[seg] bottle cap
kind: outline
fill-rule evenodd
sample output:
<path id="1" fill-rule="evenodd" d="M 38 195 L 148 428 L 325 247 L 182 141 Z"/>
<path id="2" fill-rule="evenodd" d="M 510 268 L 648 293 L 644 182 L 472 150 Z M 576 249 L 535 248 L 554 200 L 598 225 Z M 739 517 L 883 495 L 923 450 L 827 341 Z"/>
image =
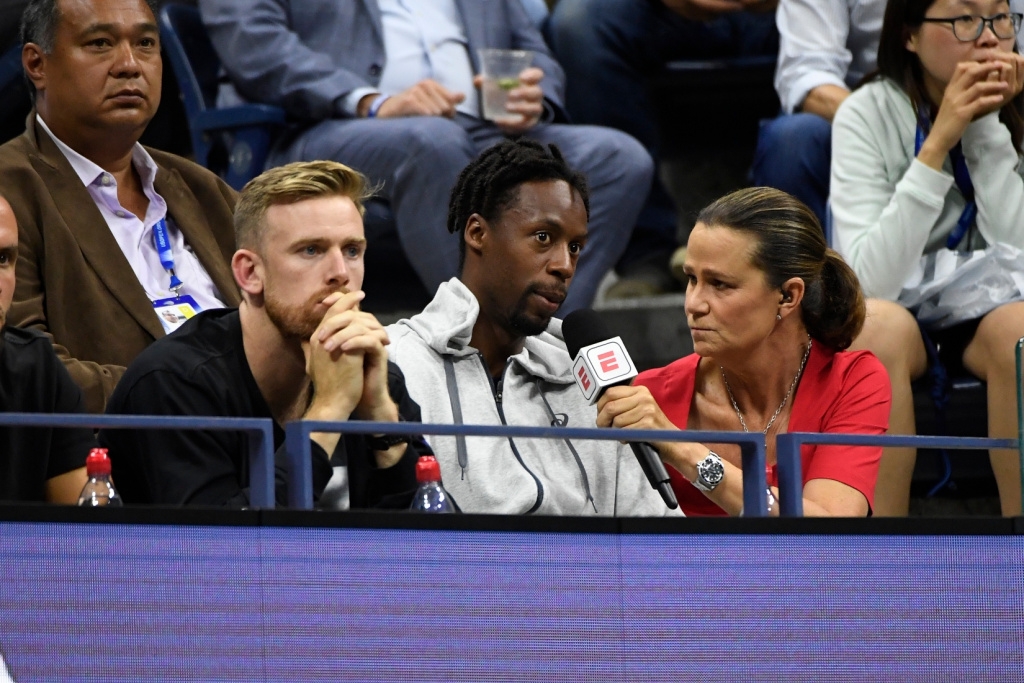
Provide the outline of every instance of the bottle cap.
<path id="1" fill-rule="evenodd" d="M 104 448 L 92 448 L 86 460 L 87 476 L 92 477 L 103 475 L 110 475 L 111 471 L 111 463 L 108 456 L 108 450 Z"/>
<path id="2" fill-rule="evenodd" d="M 441 482 L 441 476 L 439 464 L 434 456 L 421 456 L 416 465 L 416 473 L 417 481 L 421 484 L 431 482 Z"/>

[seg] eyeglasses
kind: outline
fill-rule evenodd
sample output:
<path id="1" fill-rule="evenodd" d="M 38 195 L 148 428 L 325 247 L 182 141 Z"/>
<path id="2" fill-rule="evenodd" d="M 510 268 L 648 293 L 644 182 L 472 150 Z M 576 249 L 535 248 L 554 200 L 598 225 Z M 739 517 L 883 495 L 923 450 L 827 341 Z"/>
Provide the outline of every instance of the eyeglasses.
<path id="1" fill-rule="evenodd" d="M 983 32 L 986 25 L 990 27 L 994 35 L 1000 39 L 1010 39 L 1015 38 L 1020 28 L 1023 14 L 1019 13 L 1002 13 L 989 17 L 983 17 L 975 15 L 968 15 L 952 18 L 925 18 L 921 21 L 928 23 L 945 23 L 951 25 L 954 36 L 961 42 L 972 42 L 978 39 Z"/>

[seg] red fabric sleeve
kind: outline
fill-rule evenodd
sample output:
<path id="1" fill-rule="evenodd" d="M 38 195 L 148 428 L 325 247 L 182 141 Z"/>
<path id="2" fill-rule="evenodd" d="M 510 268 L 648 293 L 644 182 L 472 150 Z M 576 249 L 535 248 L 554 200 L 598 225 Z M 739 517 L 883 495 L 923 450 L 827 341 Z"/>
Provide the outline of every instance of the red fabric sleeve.
<path id="1" fill-rule="evenodd" d="M 890 379 L 880 361 L 868 351 L 834 353 L 821 368 L 819 376 L 805 378 L 815 380 L 805 387 L 801 381 L 799 400 L 795 403 L 788 430 L 828 433 L 884 434 L 888 429 L 891 395 Z M 829 479 L 841 482 L 861 492 L 872 508 L 881 452 L 881 447 L 823 445 L 802 447 L 803 484 L 813 479 Z M 770 476 L 775 479 L 774 467 Z"/>

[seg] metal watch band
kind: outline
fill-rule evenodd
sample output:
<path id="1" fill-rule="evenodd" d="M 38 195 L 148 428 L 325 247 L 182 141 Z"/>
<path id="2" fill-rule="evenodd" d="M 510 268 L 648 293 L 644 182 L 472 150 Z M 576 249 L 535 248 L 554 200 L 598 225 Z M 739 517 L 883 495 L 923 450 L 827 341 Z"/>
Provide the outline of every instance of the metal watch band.
<path id="1" fill-rule="evenodd" d="M 697 475 L 695 479 L 692 483 L 699 490 L 705 492 L 709 492 L 715 489 L 721 482 L 724 477 L 724 467 L 721 459 L 719 455 L 709 450 L 708 455 L 701 461 L 697 465 Z"/>

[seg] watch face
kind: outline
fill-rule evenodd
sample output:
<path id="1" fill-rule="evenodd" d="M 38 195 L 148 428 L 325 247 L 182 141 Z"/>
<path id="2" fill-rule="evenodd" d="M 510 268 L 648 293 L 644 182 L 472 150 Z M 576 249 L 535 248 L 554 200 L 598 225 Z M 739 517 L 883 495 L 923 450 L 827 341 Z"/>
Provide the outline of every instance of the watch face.
<path id="1" fill-rule="evenodd" d="M 724 476 L 724 467 L 719 457 L 710 455 L 699 464 L 699 471 L 700 475 L 708 485 L 715 486 L 721 481 Z"/>

